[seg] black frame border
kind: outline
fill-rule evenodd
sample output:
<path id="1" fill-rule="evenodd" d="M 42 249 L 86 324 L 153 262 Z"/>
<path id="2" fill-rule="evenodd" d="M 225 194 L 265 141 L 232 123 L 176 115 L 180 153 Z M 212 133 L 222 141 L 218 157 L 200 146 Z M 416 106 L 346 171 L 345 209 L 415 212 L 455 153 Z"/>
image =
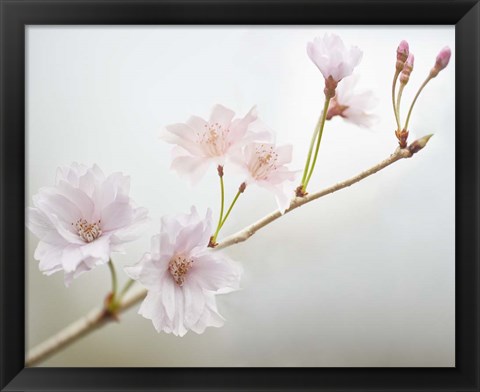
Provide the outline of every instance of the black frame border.
<path id="1" fill-rule="evenodd" d="M 480 61 L 480 5 L 478 0 L 392 0 L 298 0 L 232 0 L 140 0 L 0 0 L 1 35 L 0 112 L 0 280 L 1 284 L 0 327 L 0 387 L 1 391 L 82 390 L 119 390 L 245 390 L 414 391 L 479 391 L 479 270 L 479 203 Z M 25 25 L 52 25 L 50 24 L 129 25 L 180 24 L 206 25 L 210 24 L 235 25 L 281 24 L 436 25 L 456 25 L 456 320 L 456 368 L 24 368 L 25 342 L 25 278 L 24 218 L 25 180 Z"/>

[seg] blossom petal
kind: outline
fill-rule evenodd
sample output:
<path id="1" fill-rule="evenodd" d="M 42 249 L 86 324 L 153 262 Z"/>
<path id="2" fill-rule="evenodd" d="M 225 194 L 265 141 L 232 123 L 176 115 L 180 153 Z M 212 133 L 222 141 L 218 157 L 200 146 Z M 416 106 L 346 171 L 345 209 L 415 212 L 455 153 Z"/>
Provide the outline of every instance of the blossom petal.
<path id="1" fill-rule="evenodd" d="M 213 107 L 209 122 L 214 124 L 217 123 L 221 125 L 226 128 L 228 128 L 235 114 L 232 110 L 225 107 L 219 104 L 218 104 Z"/>
<path id="2" fill-rule="evenodd" d="M 201 157 L 179 156 L 172 161 L 171 169 L 177 171 L 180 175 L 189 179 L 192 185 L 195 185 L 205 174 L 207 170 L 210 165 L 210 162 Z"/>
<path id="3" fill-rule="evenodd" d="M 162 280 L 163 285 L 162 292 L 162 302 L 165 308 L 167 316 L 172 321 L 175 315 L 175 284 L 173 278 L 167 277 Z"/>

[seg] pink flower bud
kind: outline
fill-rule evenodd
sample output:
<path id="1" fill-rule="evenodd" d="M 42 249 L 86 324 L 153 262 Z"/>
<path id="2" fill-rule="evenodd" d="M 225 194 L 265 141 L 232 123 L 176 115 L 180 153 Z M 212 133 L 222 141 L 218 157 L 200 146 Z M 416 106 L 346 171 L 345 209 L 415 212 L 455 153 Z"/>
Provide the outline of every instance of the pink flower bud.
<path id="1" fill-rule="evenodd" d="M 446 45 L 439 53 L 436 58 L 435 66 L 431 69 L 430 73 L 430 77 L 436 77 L 440 71 L 444 69 L 448 64 L 451 56 L 451 52 L 450 48 Z"/>
<path id="2" fill-rule="evenodd" d="M 402 40 L 397 48 L 397 60 L 401 61 L 403 63 L 407 60 L 409 53 L 409 46 L 407 41 L 403 40 Z"/>
<path id="3" fill-rule="evenodd" d="M 439 70 L 441 70 L 445 68 L 448 64 L 451 56 L 451 52 L 450 48 L 447 46 L 440 51 L 441 52 L 437 55 L 436 60 L 435 67 L 439 68 Z"/>
<path id="4" fill-rule="evenodd" d="M 400 76 L 400 82 L 403 84 L 407 84 L 409 80 L 410 75 L 413 70 L 414 62 L 414 56 L 411 52 L 408 56 L 407 60 L 404 65 L 402 72 Z"/>

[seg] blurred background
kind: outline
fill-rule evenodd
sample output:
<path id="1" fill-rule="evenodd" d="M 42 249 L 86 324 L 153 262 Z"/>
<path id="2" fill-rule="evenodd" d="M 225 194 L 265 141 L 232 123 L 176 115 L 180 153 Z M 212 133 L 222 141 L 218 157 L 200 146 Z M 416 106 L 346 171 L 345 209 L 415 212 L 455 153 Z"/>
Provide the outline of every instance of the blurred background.
<path id="1" fill-rule="evenodd" d="M 41 186 L 54 184 L 56 168 L 74 161 L 90 165 L 96 162 L 107 174 L 118 170 L 131 176 L 131 198 L 149 209 L 152 222 L 144 237 L 128 245 L 128 253 L 112 257 L 119 268 L 136 263 L 149 248 L 150 236 L 158 232 L 161 215 L 187 212 L 194 203 L 201 212 L 210 207 L 218 215 L 219 201 L 218 179 L 214 167 L 194 189 L 169 169 L 171 147 L 158 138 L 165 125 L 184 121 L 193 114 L 206 118 L 216 102 L 231 108 L 241 117 L 255 104 L 263 121 L 276 131 L 278 144 L 292 143 L 295 148 L 291 168 L 302 170 L 311 135 L 323 103 L 323 78 L 306 54 L 306 42 L 329 31 L 340 35 L 347 45 L 358 45 L 365 54 L 356 72 L 360 75 L 359 88 L 372 89 L 380 102 L 375 112 L 380 119 L 372 130 L 363 129 L 336 118 L 326 124 L 317 166 L 309 187 L 312 192 L 350 177 L 387 157 L 396 148 L 395 125 L 390 96 L 397 44 L 406 38 L 415 57 L 415 67 L 404 93 L 402 113 L 406 113 L 412 97 L 429 72 L 441 47 L 449 44 L 453 53 L 450 65 L 430 83 L 420 97 L 410 122 L 411 140 L 434 132 L 428 146 L 412 159 L 403 160 L 356 185 L 316 201 L 277 220 L 245 243 L 224 250 L 245 267 L 240 291 L 218 297 L 219 311 L 227 320 L 222 328 L 209 328 L 201 335 L 190 332 L 183 338 L 156 332 L 151 322 L 136 314 L 138 305 L 122 316 L 119 324 L 106 325 L 38 366 L 313 366 L 318 367 L 393 366 L 455 367 L 454 289 L 455 121 L 454 102 L 454 27 L 277 26 L 206 27 L 87 27 L 33 26 L 27 27 L 27 205 L 32 205 L 31 198 Z M 76 279 L 68 290 L 64 285 L 62 272 L 49 277 L 42 275 L 33 256 L 38 240 L 28 232 L 27 260 L 26 348 L 33 347 L 102 302 L 111 285 L 107 266 L 98 268 Z M 253 186 L 240 198 L 219 239 L 247 226 L 276 208 L 273 195 Z M 226 198 L 231 201 L 241 179 L 225 168 Z M 127 278 L 120 272 L 121 284 Z"/>

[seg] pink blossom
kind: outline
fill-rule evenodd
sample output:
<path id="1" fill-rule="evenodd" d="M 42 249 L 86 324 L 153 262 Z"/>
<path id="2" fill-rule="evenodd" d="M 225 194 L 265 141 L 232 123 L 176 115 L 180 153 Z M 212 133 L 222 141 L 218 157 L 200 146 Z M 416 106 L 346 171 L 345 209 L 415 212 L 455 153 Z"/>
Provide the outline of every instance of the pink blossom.
<path id="1" fill-rule="evenodd" d="M 311 42 L 307 43 L 307 52 L 310 58 L 319 69 L 326 80 L 331 76 L 336 83 L 344 78 L 352 74 L 355 67 L 360 63 L 363 53 L 357 46 L 347 49 L 340 37 L 334 34 L 325 34 L 323 38 L 317 37 Z"/>
<path id="2" fill-rule="evenodd" d="M 186 123 L 180 123 L 167 126 L 166 131 L 163 135 L 163 140 L 176 145 L 173 151 L 173 159 L 171 167 L 181 175 L 189 178 L 193 184 L 202 178 L 208 168 L 212 162 L 216 166 L 225 164 L 225 160 L 236 150 L 240 148 L 246 143 L 253 140 L 263 140 L 263 135 L 250 130 L 250 127 L 257 119 L 257 114 L 254 106 L 243 118 L 234 119 L 235 113 L 231 110 L 221 105 L 215 105 L 208 121 L 196 116 L 190 117 Z"/>
<path id="3" fill-rule="evenodd" d="M 147 210 L 143 208 L 136 208 L 129 196 L 130 178 L 119 173 L 114 173 L 106 177 L 98 166 L 88 167 L 74 163 L 70 167 L 58 168 L 55 186 L 41 188 L 33 198 L 34 208 L 27 208 L 27 226 L 40 240 L 34 254 L 35 259 L 39 261 L 39 269 L 47 276 L 63 269 L 65 276 L 65 285 L 69 285 L 73 279 L 97 266 L 108 262 L 112 252 L 123 252 L 122 244 L 137 238 L 147 220 Z"/>
<path id="4" fill-rule="evenodd" d="M 222 254 L 207 247 L 212 230 L 211 210 L 208 210 L 205 218 L 201 219 L 193 206 L 190 213 L 172 217 L 167 216 L 162 219 L 160 234 L 152 237 L 150 253 L 146 253 L 136 265 L 125 268 L 126 274 L 146 287 L 148 293 L 139 310 L 139 314 L 152 321 L 156 330 L 183 336 L 190 330 L 200 334 L 209 326 L 218 327 L 223 326 L 224 320 L 217 310 L 215 295 L 238 290 L 241 273 L 241 267 Z"/>
<path id="5" fill-rule="evenodd" d="M 293 194 L 293 183 L 288 183 L 295 180 L 296 173 L 288 169 L 286 164 L 291 162 L 292 158 L 292 145 L 286 145 L 277 147 L 272 143 L 265 143 L 253 142 L 244 147 L 241 153 L 234 158 L 234 162 L 240 167 L 245 176 L 245 185 L 255 184 L 272 192 L 275 196 L 279 210 L 283 213 L 289 207 Z"/>
<path id="6" fill-rule="evenodd" d="M 331 102 L 327 114 L 327 119 L 329 120 L 338 115 L 342 117 L 347 121 L 362 127 L 371 127 L 375 121 L 377 117 L 370 112 L 378 103 L 378 101 L 370 90 L 360 92 L 356 92 L 355 89 L 359 79 L 355 74 L 343 80 L 336 90 L 336 95 Z"/>

